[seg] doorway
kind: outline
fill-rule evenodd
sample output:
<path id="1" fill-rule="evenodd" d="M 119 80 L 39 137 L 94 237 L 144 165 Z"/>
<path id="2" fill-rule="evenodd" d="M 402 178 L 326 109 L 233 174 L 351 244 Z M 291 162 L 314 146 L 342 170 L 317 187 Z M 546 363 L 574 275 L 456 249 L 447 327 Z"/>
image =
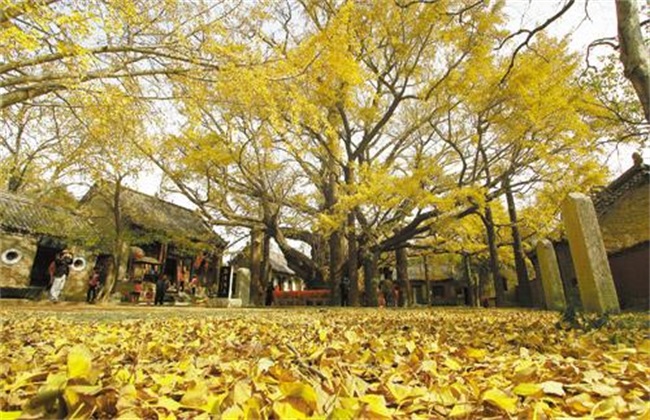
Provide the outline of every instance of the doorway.
<path id="1" fill-rule="evenodd" d="M 44 288 L 48 286 L 50 281 L 49 266 L 54 260 L 57 254 L 65 248 L 61 247 L 54 247 L 42 245 L 39 242 L 30 274 L 30 286 Z"/>

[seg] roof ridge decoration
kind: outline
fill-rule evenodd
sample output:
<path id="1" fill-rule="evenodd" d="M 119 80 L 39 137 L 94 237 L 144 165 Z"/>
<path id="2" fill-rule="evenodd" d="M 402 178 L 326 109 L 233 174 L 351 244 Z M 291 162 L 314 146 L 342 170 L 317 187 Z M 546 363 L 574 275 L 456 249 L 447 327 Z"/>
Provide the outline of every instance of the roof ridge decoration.
<path id="1" fill-rule="evenodd" d="M 635 160 L 635 164 L 601 190 L 594 194 L 592 198 L 598 215 L 602 215 L 608 212 L 611 208 L 613 204 L 630 191 L 639 186 L 646 184 L 650 182 L 650 165 Z"/>

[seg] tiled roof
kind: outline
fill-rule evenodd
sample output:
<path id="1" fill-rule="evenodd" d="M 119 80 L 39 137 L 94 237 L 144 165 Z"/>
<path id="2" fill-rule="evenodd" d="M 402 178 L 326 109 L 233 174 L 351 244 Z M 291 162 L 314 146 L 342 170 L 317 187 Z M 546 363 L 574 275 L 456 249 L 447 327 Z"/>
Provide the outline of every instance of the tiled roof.
<path id="1" fill-rule="evenodd" d="M 0 228 L 7 231 L 36 234 L 46 234 L 51 236 L 66 237 L 65 233 L 71 229 L 77 231 L 90 228 L 90 224 L 82 217 L 77 215 L 70 211 L 60 208 L 44 205 L 26 197 L 4 191 L 0 191 Z"/>
<path id="2" fill-rule="evenodd" d="M 640 163 L 633 166 L 612 182 L 593 196 L 594 205 L 598 214 L 601 215 L 605 214 L 611 207 L 615 203 L 628 192 L 646 184 L 650 183 L 650 165 L 642 163 Z"/>
<path id="3" fill-rule="evenodd" d="M 217 234 L 211 230 L 200 216 L 194 211 L 143 193 L 127 188 L 123 188 L 121 195 L 123 214 L 132 224 L 149 231 L 159 232 L 163 234 L 182 237 L 202 242 L 207 242 L 225 245 L 225 241 Z M 88 201 L 92 195 L 96 194 L 96 185 L 82 201 Z"/>

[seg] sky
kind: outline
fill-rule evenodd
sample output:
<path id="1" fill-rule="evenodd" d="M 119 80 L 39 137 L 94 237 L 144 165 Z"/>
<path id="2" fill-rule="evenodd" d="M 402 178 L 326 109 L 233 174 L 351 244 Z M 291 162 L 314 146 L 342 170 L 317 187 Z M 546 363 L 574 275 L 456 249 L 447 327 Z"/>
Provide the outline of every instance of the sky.
<path id="1" fill-rule="evenodd" d="M 585 52 L 589 44 L 597 39 L 617 36 L 617 23 L 615 5 L 615 0 L 577 0 L 575 4 L 559 19 L 553 22 L 547 29 L 555 37 L 570 36 L 570 47 L 577 52 Z M 507 27 L 514 32 L 520 28 L 533 28 L 537 24 L 544 22 L 562 8 L 566 1 L 552 0 L 506 0 L 506 11 L 512 17 Z M 614 178 L 632 166 L 632 152 L 641 152 L 646 163 L 650 162 L 650 149 L 641 150 L 631 146 L 622 146 L 617 149 L 609 150 L 608 165 Z M 609 53 L 608 47 L 600 47 L 592 51 L 593 55 Z M 638 0 L 640 5 L 644 0 Z"/>
<path id="2" fill-rule="evenodd" d="M 577 0 L 570 10 L 546 29 L 547 33 L 560 37 L 570 35 L 570 46 L 577 52 L 584 52 L 589 44 L 596 39 L 616 36 L 617 26 L 614 0 Z M 506 0 L 505 10 L 511 18 L 507 26 L 509 30 L 515 31 L 521 28 L 532 28 L 555 14 L 565 4 L 565 0 Z M 632 163 L 631 155 L 635 151 L 641 152 L 646 162 L 650 162 L 650 150 L 639 150 L 633 147 L 621 147 L 617 150 L 612 150 L 609 154 L 608 166 L 614 178 L 630 167 Z M 153 195 L 158 192 L 160 181 L 160 173 L 153 173 L 149 176 L 144 176 L 133 186 L 142 192 Z M 178 204 L 191 207 L 190 203 L 182 197 L 165 197 Z"/>

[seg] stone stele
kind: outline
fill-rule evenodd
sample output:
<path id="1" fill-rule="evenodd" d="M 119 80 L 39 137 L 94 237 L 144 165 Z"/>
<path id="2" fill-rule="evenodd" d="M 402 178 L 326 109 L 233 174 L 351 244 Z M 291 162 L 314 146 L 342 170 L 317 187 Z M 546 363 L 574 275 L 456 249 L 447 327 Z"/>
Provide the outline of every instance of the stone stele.
<path id="1" fill-rule="evenodd" d="M 539 267 L 541 274 L 541 281 L 544 294 L 544 299 L 547 309 L 557 311 L 562 311 L 566 309 L 566 302 L 562 280 L 555 251 L 552 243 L 548 240 L 544 239 L 537 242 L 536 249 Z"/>
<path id="2" fill-rule="evenodd" d="M 238 293 L 238 297 L 242 302 L 242 306 L 249 306 L 250 302 L 250 289 L 251 277 L 250 270 L 243 268 L 239 268 L 237 271 Z"/>
<path id="3" fill-rule="evenodd" d="M 582 303 L 584 311 L 601 313 L 620 311 L 619 303 L 605 248 L 599 226 L 594 206 L 590 198 L 583 194 L 577 193 L 570 193 L 563 203 L 562 208 L 562 216 L 576 274 Z"/>

